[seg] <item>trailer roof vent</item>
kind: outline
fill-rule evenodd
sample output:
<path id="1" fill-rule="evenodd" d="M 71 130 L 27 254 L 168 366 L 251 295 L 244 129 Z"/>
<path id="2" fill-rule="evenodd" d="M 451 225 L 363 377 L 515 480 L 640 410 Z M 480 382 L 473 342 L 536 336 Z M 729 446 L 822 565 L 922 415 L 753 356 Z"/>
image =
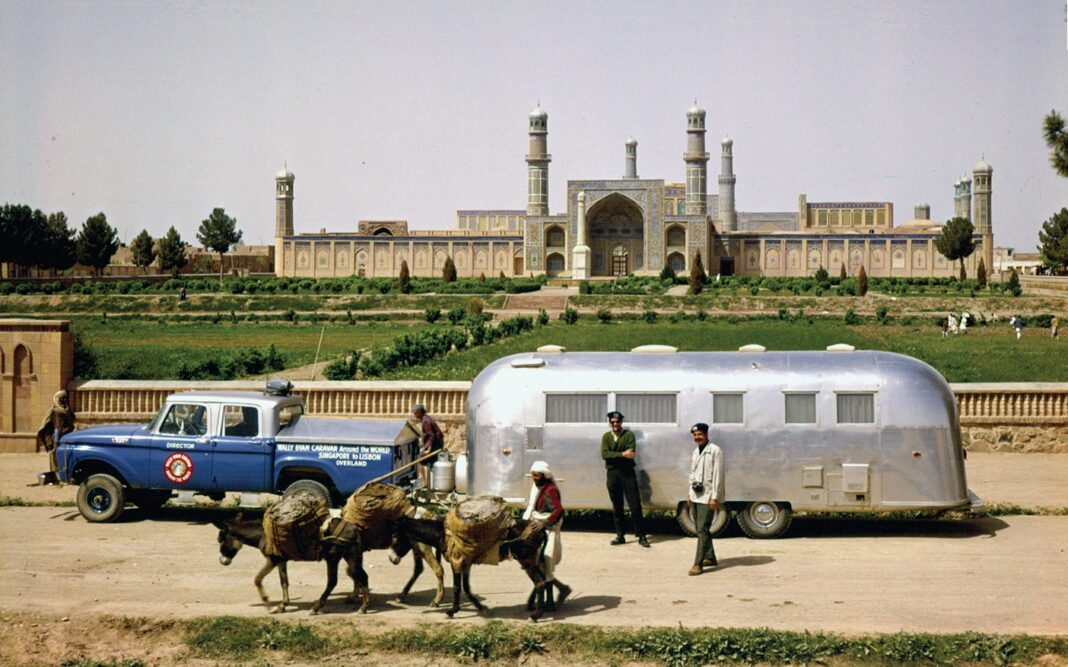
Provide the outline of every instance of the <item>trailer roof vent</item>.
<path id="1" fill-rule="evenodd" d="M 651 345 L 644 345 L 632 348 L 630 353 L 643 354 L 670 354 L 679 352 L 677 348 L 669 345 L 649 344 Z"/>
<path id="2" fill-rule="evenodd" d="M 764 346 L 757 344 L 749 344 L 738 348 L 738 352 L 749 353 L 763 353 L 767 350 Z"/>
<path id="3" fill-rule="evenodd" d="M 855 350 L 855 347 L 849 344 L 839 343 L 827 347 L 826 350 L 830 352 L 851 352 Z"/>
<path id="4" fill-rule="evenodd" d="M 513 359 L 510 364 L 512 368 L 537 368 L 545 365 L 545 360 L 538 357 L 525 357 L 521 358 Z"/>
<path id="5" fill-rule="evenodd" d="M 551 345 L 544 345 L 537 348 L 536 351 L 543 354 L 558 354 L 566 352 L 566 348 L 562 346 L 549 344 Z"/>

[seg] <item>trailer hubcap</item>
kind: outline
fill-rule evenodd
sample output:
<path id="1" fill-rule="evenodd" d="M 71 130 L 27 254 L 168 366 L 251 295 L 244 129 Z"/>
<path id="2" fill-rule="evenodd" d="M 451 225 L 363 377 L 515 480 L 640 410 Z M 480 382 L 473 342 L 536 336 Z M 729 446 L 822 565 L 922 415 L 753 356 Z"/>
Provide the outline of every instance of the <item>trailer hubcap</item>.
<path id="1" fill-rule="evenodd" d="M 102 513 L 108 510 L 112 503 L 112 499 L 111 495 L 107 490 L 100 488 L 94 488 L 89 493 L 87 497 L 87 503 L 91 511 L 95 513 Z"/>
<path id="2" fill-rule="evenodd" d="M 778 508 L 774 503 L 766 502 L 758 502 L 751 506 L 750 511 L 750 515 L 754 522 L 763 527 L 768 527 L 774 524 L 779 516 Z"/>

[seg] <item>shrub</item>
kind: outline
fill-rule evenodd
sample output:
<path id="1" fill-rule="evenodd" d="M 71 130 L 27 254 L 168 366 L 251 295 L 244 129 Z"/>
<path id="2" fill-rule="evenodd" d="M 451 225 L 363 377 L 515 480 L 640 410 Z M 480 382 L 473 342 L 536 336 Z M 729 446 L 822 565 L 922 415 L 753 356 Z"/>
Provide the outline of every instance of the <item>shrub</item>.
<path id="1" fill-rule="evenodd" d="M 861 265 L 857 279 L 857 294 L 860 296 L 866 296 L 868 289 L 868 277 L 865 268 Z"/>
<path id="2" fill-rule="evenodd" d="M 24 282 L 18 284 L 15 288 L 15 292 L 20 295 L 27 295 L 33 291 L 32 284 Z"/>
<path id="3" fill-rule="evenodd" d="M 441 310 L 436 308 L 427 308 L 424 312 L 424 318 L 427 323 L 432 324 L 436 322 L 440 318 L 442 314 Z"/>
<path id="4" fill-rule="evenodd" d="M 579 319 L 579 315 L 578 311 L 572 308 L 567 308 L 560 314 L 559 318 L 566 324 L 572 325 L 576 323 Z"/>
<path id="5" fill-rule="evenodd" d="M 888 319 L 887 315 L 889 310 L 887 306 L 881 306 L 877 309 L 876 314 L 877 320 L 883 325 L 888 324 Z"/>
<path id="6" fill-rule="evenodd" d="M 474 297 L 468 301 L 467 309 L 467 313 L 472 316 L 481 316 L 485 307 L 485 303 L 480 298 Z"/>
<path id="7" fill-rule="evenodd" d="M 545 309 L 539 309 L 537 320 L 537 324 L 540 326 L 544 326 L 549 324 L 549 315 Z"/>
<path id="8" fill-rule="evenodd" d="M 665 265 L 660 272 L 659 277 L 661 281 L 666 281 L 672 284 L 676 281 L 677 275 L 674 269 L 669 265 Z"/>
<path id="9" fill-rule="evenodd" d="M 853 309 L 848 309 L 845 314 L 844 319 L 845 324 L 848 325 L 853 326 L 861 324 L 861 318 L 855 313 Z"/>
<path id="10" fill-rule="evenodd" d="M 709 316 L 707 312 L 703 310 L 698 310 L 696 314 L 697 320 L 702 322 L 707 321 Z"/>
<path id="11" fill-rule="evenodd" d="M 674 324 L 678 324 L 679 323 L 687 320 L 687 315 L 684 310 L 680 309 L 669 316 L 669 321 Z"/>
<path id="12" fill-rule="evenodd" d="M 348 354 L 341 358 L 337 359 L 326 365 L 323 370 L 323 376 L 330 380 L 338 381 L 351 380 L 356 378 L 361 353 L 356 350 L 351 350 Z"/>
<path id="13" fill-rule="evenodd" d="M 292 322 L 298 317 L 295 311 L 291 309 L 285 311 L 282 315 L 283 320 Z"/>
<path id="14" fill-rule="evenodd" d="M 582 280 L 579 285 L 579 293 L 583 295 L 591 294 L 592 291 L 590 282 L 586 280 Z"/>
<path id="15" fill-rule="evenodd" d="M 657 322 L 658 316 L 657 312 L 652 310 L 648 310 L 643 313 L 642 317 L 645 322 L 649 324 L 653 324 Z M 598 317 L 600 318 L 600 313 L 598 313 Z"/>
<path id="16" fill-rule="evenodd" d="M 457 307 L 449 310 L 447 313 L 447 318 L 452 325 L 457 326 L 463 321 L 466 315 L 465 309 L 461 307 Z"/>
<path id="17" fill-rule="evenodd" d="M 1022 295 L 1022 289 L 1020 285 L 1019 278 L 1015 269 L 1012 269 L 1007 284 L 1007 290 L 1015 297 Z"/>
<path id="18" fill-rule="evenodd" d="M 751 286 L 749 290 L 750 294 L 754 296 L 758 295 L 759 291 L 759 287 L 755 286 Z"/>
<path id="19" fill-rule="evenodd" d="M 605 308 L 603 308 L 597 311 L 596 315 L 598 319 L 602 324 L 606 324 L 612 321 L 612 314 L 610 310 Z"/>

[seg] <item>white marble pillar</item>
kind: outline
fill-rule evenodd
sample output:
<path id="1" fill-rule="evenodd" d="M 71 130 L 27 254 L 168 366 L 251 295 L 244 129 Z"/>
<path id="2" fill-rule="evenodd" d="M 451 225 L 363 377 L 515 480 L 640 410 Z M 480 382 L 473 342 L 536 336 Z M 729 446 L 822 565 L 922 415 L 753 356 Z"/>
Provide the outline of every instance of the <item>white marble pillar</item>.
<path id="1" fill-rule="evenodd" d="M 572 268 L 571 275 L 573 279 L 585 280 L 590 277 L 590 270 L 591 250 L 586 242 L 586 227 L 585 194 L 583 190 L 577 194 L 577 226 L 576 243 L 572 251 Z"/>

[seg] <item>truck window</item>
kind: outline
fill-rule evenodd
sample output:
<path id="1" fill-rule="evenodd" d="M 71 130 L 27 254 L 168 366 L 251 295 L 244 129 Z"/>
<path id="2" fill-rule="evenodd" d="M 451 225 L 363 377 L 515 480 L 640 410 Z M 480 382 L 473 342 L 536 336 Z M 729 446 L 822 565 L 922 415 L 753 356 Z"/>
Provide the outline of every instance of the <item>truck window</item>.
<path id="1" fill-rule="evenodd" d="M 600 423 L 604 421 L 607 410 L 607 393 L 600 394 L 546 394 L 546 423 Z"/>
<path id="2" fill-rule="evenodd" d="M 204 406 L 193 404 L 173 404 L 164 417 L 159 428 L 159 433 L 163 434 L 186 435 L 205 435 L 207 431 L 207 411 Z"/>
<path id="3" fill-rule="evenodd" d="M 259 435 L 259 410 L 253 407 L 245 406 L 225 405 L 223 409 L 224 435 L 236 437 L 255 437 Z"/>
<path id="4" fill-rule="evenodd" d="M 676 423 L 676 394 L 616 394 L 616 409 L 625 414 L 627 422 L 636 423 Z"/>
<path id="5" fill-rule="evenodd" d="M 874 409 L 874 393 L 837 393 L 837 424 L 875 424 Z"/>
<path id="6" fill-rule="evenodd" d="M 713 393 L 713 423 L 718 424 L 744 424 L 744 393 Z"/>
<path id="7" fill-rule="evenodd" d="M 303 414 L 303 407 L 300 405 L 289 405 L 281 408 L 279 412 L 279 428 L 287 426 Z"/>
<path id="8" fill-rule="evenodd" d="M 812 425 L 817 423 L 816 414 L 816 402 L 817 394 L 813 392 L 807 392 L 803 393 L 788 393 L 784 394 L 785 411 L 785 424 L 799 424 Z"/>

